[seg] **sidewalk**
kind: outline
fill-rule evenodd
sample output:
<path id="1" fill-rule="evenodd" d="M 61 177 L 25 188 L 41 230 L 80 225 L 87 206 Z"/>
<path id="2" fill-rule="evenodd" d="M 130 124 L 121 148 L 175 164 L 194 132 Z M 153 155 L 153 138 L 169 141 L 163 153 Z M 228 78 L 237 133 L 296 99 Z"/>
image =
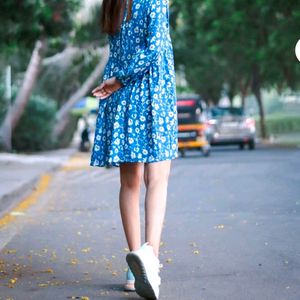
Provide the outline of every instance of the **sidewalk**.
<path id="1" fill-rule="evenodd" d="M 78 151 L 74 148 L 70 148 L 66 149 L 62 149 L 53 151 L 42 152 L 38 154 L 20 154 L 0 153 L 0 217 L 3 215 L 18 203 L 25 196 L 32 191 L 39 179 L 44 173 L 51 172 L 58 168 L 69 160 L 69 158 Z"/>
<path id="2" fill-rule="evenodd" d="M 263 144 L 273 146 L 285 147 L 300 148 L 300 133 L 290 133 L 286 134 L 279 134 L 270 136 L 270 138 L 262 141 Z"/>

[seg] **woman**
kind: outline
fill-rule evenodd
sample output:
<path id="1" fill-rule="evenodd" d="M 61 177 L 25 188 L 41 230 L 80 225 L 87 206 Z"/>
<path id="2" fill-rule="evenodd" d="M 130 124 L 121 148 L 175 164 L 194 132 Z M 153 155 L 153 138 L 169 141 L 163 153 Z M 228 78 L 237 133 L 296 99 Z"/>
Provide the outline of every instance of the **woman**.
<path id="1" fill-rule="evenodd" d="M 129 266 L 126 289 L 135 290 L 142 297 L 149 299 L 158 299 L 160 282 L 159 271 L 159 247 L 166 205 L 168 180 L 171 164 L 171 160 L 177 157 L 177 121 L 175 77 L 172 46 L 169 31 L 169 9 L 167 0 L 104 0 L 102 10 L 102 28 L 109 35 L 110 55 L 104 74 L 104 78 L 102 84 L 93 90 L 94 96 L 100 98 L 99 111 L 97 120 L 94 145 L 91 160 L 91 166 L 120 166 L 120 179 L 121 185 L 119 199 L 122 222 L 130 251 L 126 258 Z M 142 176 L 146 186 L 145 209 L 145 235 L 146 243 L 141 247 L 139 199 Z"/>

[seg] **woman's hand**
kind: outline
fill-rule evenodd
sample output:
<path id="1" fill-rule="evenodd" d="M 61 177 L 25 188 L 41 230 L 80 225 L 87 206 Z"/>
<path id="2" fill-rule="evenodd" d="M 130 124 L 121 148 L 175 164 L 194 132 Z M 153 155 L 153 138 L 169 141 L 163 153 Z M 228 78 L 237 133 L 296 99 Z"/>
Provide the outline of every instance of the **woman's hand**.
<path id="1" fill-rule="evenodd" d="M 122 87 L 122 84 L 115 78 L 117 77 L 112 77 L 105 81 L 99 86 L 95 88 L 92 92 L 93 96 L 97 97 L 101 99 L 105 99 L 111 95 Z"/>

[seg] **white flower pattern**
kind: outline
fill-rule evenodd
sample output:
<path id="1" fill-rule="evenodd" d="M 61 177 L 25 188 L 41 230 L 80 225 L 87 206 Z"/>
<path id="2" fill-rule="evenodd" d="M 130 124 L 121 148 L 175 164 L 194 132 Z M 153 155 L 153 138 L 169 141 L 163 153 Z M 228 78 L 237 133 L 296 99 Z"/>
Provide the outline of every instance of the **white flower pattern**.
<path id="1" fill-rule="evenodd" d="M 177 119 L 176 96 L 175 77 L 173 51 L 169 30 L 169 9 L 168 0 L 133 0 L 132 15 L 130 21 L 126 21 L 126 14 L 119 33 L 109 37 L 110 47 L 110 56 L 104 72 L 104 80 L 115 76 L 122 82 L 123 87 L 108 98 L 99 102 L 99 111 L 97 119 L 95 137 L 91 160 L 91 166 L 118 166 L 124 162 L 143 162 L 148 163 L 173 159 L 178 156 L 177 141 Z"/>

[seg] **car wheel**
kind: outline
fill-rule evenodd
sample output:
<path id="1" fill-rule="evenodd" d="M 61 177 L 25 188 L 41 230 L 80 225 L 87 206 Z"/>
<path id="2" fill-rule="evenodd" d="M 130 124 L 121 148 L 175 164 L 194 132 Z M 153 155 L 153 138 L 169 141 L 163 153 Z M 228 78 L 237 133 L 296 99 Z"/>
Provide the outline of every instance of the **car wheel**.
<path id="1" fill-rule="evenodd" d="M 249 150 L 254 150 L 255 148 L 255 141 L 254 140 L 250 140 L 248 144 Z"/>
<path id="2" fill-rule="evenodd" d="M 210 149 L 202 149 L 202 154 L 203 152 L 204 157 L 209 157 L 210 155 Z"/>
<path id="3" fill-rule="evenodd" d="M 206 145 L 201 148 L 200 149 L 205 157 L 208 157 L 210 154 L 210 148 L 211 150 L 210 144 L 208 144 Z"/>
<path id="4" fill-rule="evenodd" d="M 239 145 L 239 149 L 242 150 L 244 150 L 245 145 L 243 144 L 245 143 L 240 143 Z"/>
<path id="5" fill-rule="evenodd" d="M 185 157 L 186 155 L 186 151 L 183 149 L 181 149 L 180 152 L 181 157 Z"/>

